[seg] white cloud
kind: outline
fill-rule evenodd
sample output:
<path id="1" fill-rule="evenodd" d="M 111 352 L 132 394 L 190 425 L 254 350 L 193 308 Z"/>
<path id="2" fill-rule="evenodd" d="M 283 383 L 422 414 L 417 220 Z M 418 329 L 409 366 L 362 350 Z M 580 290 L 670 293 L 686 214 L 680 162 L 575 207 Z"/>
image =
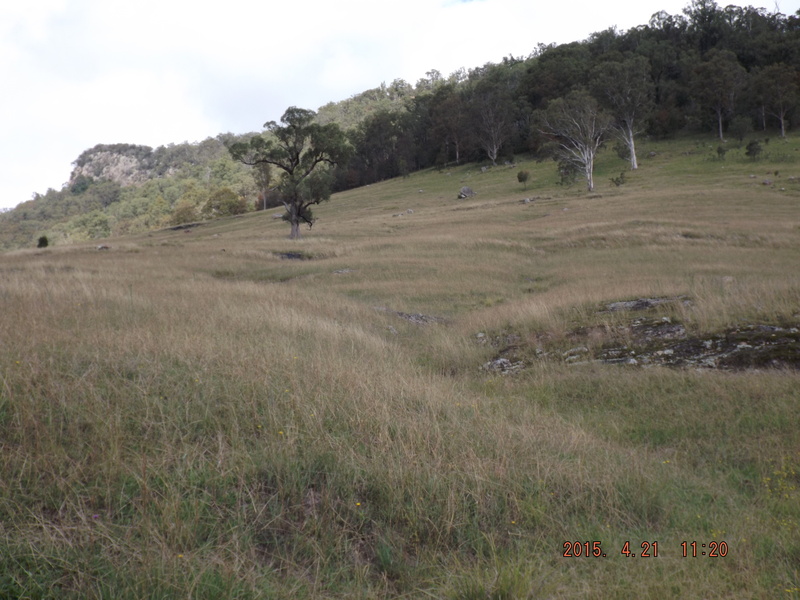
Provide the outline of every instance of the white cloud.
<path id="1" fill-rule="evenodd" d="M 69 176 L 72 161 L 84 150 L 96 144 L 124 142 L 152 145 L 200 140 L 226 131 L 239 132 L 258 130 L 265 121 L 278 119 L 290 104 L 313 109 L 401 77 L 412 84 L 433 68 L 447 75 L 461 67 L 472 68 L 512 55 L 527 56 L 540 43 L 576 41 L 614 25 L 623 30 L 646 22 L 659 9 L 677 15 L 689 0 L 579 0 L 566 4 L 520 0 L 407 0 L 401 3 L 358 0 L 283 2 L 279 3 L 230 0 L 224 3 L 200 3 L 187 0 L 142 0 L 122 3 L 116 0 L 39 0 L 27 3 L 6 1 L 0 5 L 0 77 L 5 89 L 0 96 L 0 207 L 12 206 L 49 187 L 58 188 Z M 781 2 L 784 13 L 797 11 L 798 0 Z"/>

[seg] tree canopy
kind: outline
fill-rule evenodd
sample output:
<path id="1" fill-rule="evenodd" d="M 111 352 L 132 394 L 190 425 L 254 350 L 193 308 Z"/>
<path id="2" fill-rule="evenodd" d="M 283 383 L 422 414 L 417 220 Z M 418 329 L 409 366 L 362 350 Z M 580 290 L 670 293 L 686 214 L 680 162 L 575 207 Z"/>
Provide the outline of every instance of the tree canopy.
<path id="1" fill-rule="evenodd" d="M 289 107 L 281 118 L 281 125 L 272 120 L 264 124 L 267 134 L 253 137 L 247 142 L 236 142 L 228 147 L 233 158 L 247 165 L 254 166 L 265 164 L 273 166 L 282 171 L 277 188 L 286 211 L 285 219 L 291 224 L 290 239 L 300 238 L 300 224 L 305 221 L 310 227 L 313 223 L 311 206 L 329 199 L 331 194 L 332 177 L 328 168 L 343 162 L 349 157 L 350 149 L 344 134 L 338 125 L 334 123 L 323 125 L 314 122 L 315 112 L 295 107 Z"/>

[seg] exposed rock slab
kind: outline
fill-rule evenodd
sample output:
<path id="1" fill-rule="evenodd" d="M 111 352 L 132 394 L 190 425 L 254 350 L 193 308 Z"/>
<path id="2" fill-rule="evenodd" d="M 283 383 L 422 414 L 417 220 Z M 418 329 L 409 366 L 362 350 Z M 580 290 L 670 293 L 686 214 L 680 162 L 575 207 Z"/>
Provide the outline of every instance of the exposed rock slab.
<path id="1" fill-rule="evenodd" d="M 417 313 L 406 313 L 404 312 L 391 310 L 385 307 L 376 307 L 374 309 L 393 314 L 416 325 L 427 325 L 437 323 L 445 323 L 446 319 L 439 317 Z"/>
<path id="2" fill-rule="evenodd" d="M 572 345 L 566 348 L 552 341 L 547 335 L 531 336 L 537 340 L 537 347 L 523 343 L 520 337 L 508 334 L 489 336 L 483 333 L 475 335 L 477 343 L 499 348 L 495 358 L 481 366 L 481 370 L 512 374 L 518 372 L 531 362 L 552 361 L 573 365 L 600 363 L 643 367 L 662 366 L 677 368 L 735 371 L 758 369 L 787 369 L 800 370 L 800 324 L 794 325 L 744 324 L 718 332 L 704 335 L 691 335 L 682 324 L 674 323 L 669 317 L 655 318 L 639 317 L 628 323 L 609 328 L 585 327 L 573 331 L 567 338 Z M 598 341 L 607 340 L 598 347 Z"/>
<path id="3" fill-rule="evenodd" d="M 635 311 L 648 310 L 664 304 L 679 302 L 686 304 L 692 303 L 684 296 L 677 296 L 675 297 L 645 298 L 634 299 L 634 300 L 613 302 L 606 305 L 606 311 L 600 312 Z"/>

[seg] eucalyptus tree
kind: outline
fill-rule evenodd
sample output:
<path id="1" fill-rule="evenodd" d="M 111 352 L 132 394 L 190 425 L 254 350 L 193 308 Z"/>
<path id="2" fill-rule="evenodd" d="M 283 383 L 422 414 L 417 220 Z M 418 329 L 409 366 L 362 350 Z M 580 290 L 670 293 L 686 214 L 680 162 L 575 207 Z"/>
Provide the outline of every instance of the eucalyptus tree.
<path id="1" fill-rule="evenodd" d="M 504 146 L 511 142 L 521 112 L 524 112 L 518 101 L 522 94 L 521 87 L 525 77 L 526 67 L 523 61 L 512 57 L 499 64 L 488 63 L 482 67 L 470 71 L 470 80 L 466 83 L 465 99 L 470 108 L 471 134 L 479 148 L 483 150 L 488 158 L 495 164 Z"/>
<path id="2" fill-rule="evenodd" d="M 552 141 L 553 157 L 584 174 L 588 192 L 594 189 L 593 173 L 595 157 L 602 146 L 613 123 L 613 118 L 599 106 L 597 100 L 584 90 L 576 90 L 568 94 L 563 98 L 558 98 L 550 101 L 546 109 L 537 111 L 535 115 L 538 130 Z"/>
<path id="3" fill-rule="evenodd" d="M 480 94 L 475 100 L 473 106 L 475 110 L 475 135 L 479 145 L 495 166 L 501 149 L 511 136 L 511 104 L 509 100 L 501 95 L 486 91 Z"/>
<path id="4" fill-rule="evenodd" d="M 701 105 L 712 110 L 716 116 L 719 140 L 723 142 L 723 123 L 726 117 L 733 113 L 737 95 L 745 86 L 747 79 L 747 72 L 739 63 L 735 54 L 726 50 L 721 51 L 713 50 L 707 54 L 708 59 L 695 68 L 692 89 L 694 97 L 698 100 Z"/>
<path id="5" fill-rule="evenodd" d="M 594 73 L 592 84 L 597 97 L 606 104 L 615 118 L 614 127 L 628 152 L 631 170 L 637 169 L 638 165 L 635 146 L 635 136 L 643 130 L 645 121 L 653 109 L 654 84 L 650 75 L 650 64 L 644 56 L 634 56 L 619 62 L 607 62 L 599 64 Z"/>
<path id="6" fill-rule="evenodd" d="M 277 188 L 286 211 L 284 218 L 291 226 L 290 239 L 300 238 L 300 226 L 302 222 L 313 224 L 311 207 L 330 198 L 332 177 L 329 168 L 346 161 L 350 153 L 350 147 L 340 127 L 334 123 L 321 125 L 314 122 L 315 112 L 290 106 L 281 117 L 281 124 L 271 121 L 265 123 L 266 134 L 252 137 L 248 142 L 238 142 L 229 146 L 229 152 L 234 159 L 251 166 L 270 165 L 281 171 Z"/>
<path id="7" fill-rule="evenodd" d="M 756 90 L 761 105 L 767 113 L 777 118 L 780 124 L 781 137 L 786 137 L 786 128 L 787 116 L 797 105 L 800 100 L 800 90 L 798 84 L 799 73 L 797 69 L 784 63 L 777 63 L 758 70 L 755 75 L 752 87 Z"/>
<path id="8" fill-rule="evenodd" d="M 462 163 L 462 158 L 468 154 L 473 136 L 469 123 L 469 106 L 464 96 L 464 92 L 454 84 L 444 84 L 437 89 L 431 101 L 430 108 L 433 138 L 441 150 L 439 156 L 439 162 L 446 165 L 452 157 L 457 165 Z"/>

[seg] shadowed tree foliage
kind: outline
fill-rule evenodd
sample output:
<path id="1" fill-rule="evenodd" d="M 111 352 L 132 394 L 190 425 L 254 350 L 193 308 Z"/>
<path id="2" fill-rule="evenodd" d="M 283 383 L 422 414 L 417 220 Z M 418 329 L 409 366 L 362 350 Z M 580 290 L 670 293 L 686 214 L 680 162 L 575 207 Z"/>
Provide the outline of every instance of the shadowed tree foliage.
<path id="1" fill-rule="evenodd" d="M 534 108 L 540 108 L 550 99 L 564 96 L 571 90 L 586 84 L 591 58 L 588 47 L 584 43 L 575 42 L 558 46 L 540 46 L 538 55 L 532 62 L 521 85 L 530 106 Z"/>
<path id="2" fill-rule="evenodd" d="M 472 133 L 469 126 L 468 104 L 464 97 L 464 93 L 454 83 L 438 87 L 430 106 L 434 140 L 440 149 L 435 162 L 446 166 L 452 159 L 457 164 L 461 164 L 464 156 L 468 154 L 472 138 Z"/>
<path id="3" fill-rule="evenodd" d="M 360 173 L 362 183 L 369 183 L 408 174 L 409 166 L 413 160 L 413 141 L 409 125 L 410 113 L 381 110 L 365 119 L 358 127 L 348 134 L 354 150 L 354 155 L 352 163 Z"/>
<path id="4" fill-rule="evenodd" d="M 305 222 L 312 226 L 313 218 L 310 207 L 330 199 L 332 178 L 328 168 L 346 161 L 350 153 L 350 148 L 341 129 L 334 123 L 321 125 L 314 122 L 315 112 L 290 106 L 281 118 L 281 124 L 271 121 L 265 123 L 266 135 L 254 136 L 247 142 L 237 142 L 228 147 L 234 159 L 251 166 L 264 164 L 271 165 L 282 171 L 277 188 L 287 212 L 284 217 L 291 225 L 290 239 L 300 238 L 300 223 Z"/>
<path id="5" fill-rule="evenodd" d="M 687 34 L 702 56 L 717 45 L 722 38 L 725 31 L 723 13 L 714 0 L 693 0 L 683 11 L 688 20 Z"/>
<path id="6" fill-rule="evenodd" d="M 747 73 L 737 60 L 735 55 L 729 51 L 714 51 L 708 53 L 708 59 L 696 67 L 694 72 L 693 93 L 701 105 L 712 110 L 717 117 L 717 129 L 719 140 L 723 142 L 723 121 L 734 112 L 737 94 L 744 88 L 747 78 Z"/>

